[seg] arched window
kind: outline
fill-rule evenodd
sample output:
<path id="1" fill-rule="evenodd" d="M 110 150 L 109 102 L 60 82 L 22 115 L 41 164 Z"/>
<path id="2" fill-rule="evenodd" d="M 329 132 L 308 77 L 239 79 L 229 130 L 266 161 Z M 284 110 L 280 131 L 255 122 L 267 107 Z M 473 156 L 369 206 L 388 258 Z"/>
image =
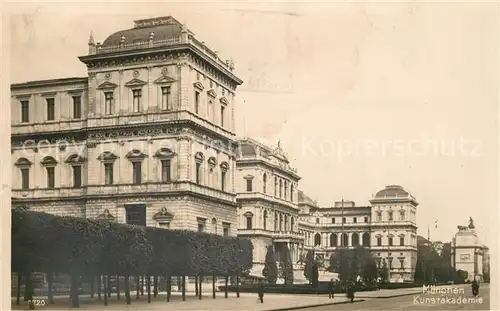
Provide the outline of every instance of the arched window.
<path id="1" fill-rule="evenodd" d="M 266 193 L 267 183 L 267 175 L 265 172 L 263 175 L 263 191 L 264 195 Z"/>
<path id="2" fill-rule="evenodd" d="M 288 185 L 287 181 L 284 181 L 284 199 L 286 200 L 288 196 Z"/>
<path id="3" fill-rule="evenodd" d="M 202 152 L 197 152 L 195 155 L 195 180 L 197 184 L 202 184 L 202 165 L 204 160 L 204 156 Z"/>
<path id="4" fill-rule="evenodd" d="M 369 247 L 370 245 L 370 237 L 369 233 L 365 232 L 362 237 L 362 245 L 366 247 Z"/>
<path id="5" fill-rule="evenodd" d="M 46 156 L 41 162 L 41 163 L 46 169 L 47 184 L 46 187 L 50 189 L 55 188 L 55 168 L 58 162 L 52 157 L 50 156 Z"/>
<path id="6" fill-rule="evenodd" d="M 382 221 L 382 213 L 381 211 L 377 211 L 376 214 L 377 221 Z"/>
<path id="7" fill-rule="evenodd" d="M 393 236 L 394 235 L 390 234 L 388 236 L 388 244 L 389 246 L 393 246 Z"/>
<path id="8" fill-rule="evenodd" d="M 288 231 L 289 227 L 288 229 L 288 220 L 289 216 L 287 215 L 285 215 L 284 218 L 284 231 Z"/>
<path id="9" fill-rule="evenodd" d="M 279 198 L 282 198 L 282 191 L 283 185 L 282 186 L 282 181 L 280 178 L 279 183 Z"/>
<path id="10" fill-rule="evenodd" d="M 226 162 L 222 162 L 220 165 L 221 183 L 221 189 L 222 191 L 226 191 L 227 176 L 227 172 L 229 168 L 229 164 Z"/>
<path id="11" fill-rule="evenodd" d="M 333 233 L 330 236 L 330 246 L 333 247 L 337 247 L 338 245 L 338 238 L 337 234 Z"/>
<path id="12" fill-rule="evenodd" d="M 135 149 L 128 153 L 126 157 L 129 159 L 132 164 L 132 169 L 133 177 L 132 175 L 133 183 L 134 184 L 141 184 L 142 182 L 142 162 L 147 156 L 139 150 Z"/>
<path id="13" fill-rule="evenodd" d="M 359 246 L 359 235 L 357 233 L 353 233 L 351 237 L 352 241 L 350 242 L 352 242 L 352 246 Z"/>
<path id="14" fill-rule="evenodd" d="M 279 231 L 283 231 L 283 216 L 281 213 L 279 216 Z"/>
<path id="15" fill-rule="evenodd" d="M 379 233 L 376 237 L 377 241 L 377 246 L 382 246 L 382 237 Z"/>
<path id="16" fill-rule="evenodd" d="M 290 201 L 293 202 L 294 200 L 294 187 L 292 183 L 290 186 Z"/>
<path id="17" fill-rule="evenodd" d="M 295 229 L 294 230 L 295 226 L 295 221 L 293 216 L 291 219 L 291 230 L 289 230 L 293 232 Z"/>
<path id="18" fill-rule="evenodd" d="M 251 229 L 253 228 L 253 213 L 249 212 L 246 212 L 244 215 L 244 216 L 246 219 L 246 229 L 250 230 Z"/>
<path id="19" fill-rule="evenodd" d="M 263 215 L 263 229 L 266 230 L 267 230 L 267 225 L 268 217 L 267 210 L 264 210 Z"/>
<path id="20" fill-rule="evenodd" d="M 274 214 L 274 231 L 278 231 L 279 219 L 278 213 L 276 211 Z"/>
<path id="21" fill-rule="evenodd" d="M 388 219 L 389 221 L 393 221 L 393 211 L 388 211 Z"/>
<path id="22" fill-rule="evenodd" d="M 345 247 L 348 246 L 349 246 L 349 238 L 347 233 L 343 233 L 342 236 L 342 242 L 341 246 Z"/>
<path id="23" fill-rule="evenodd" d="M 318 233 L 316 233 L 314 237 L 314 246 L 320 246 L 321 244 L 321 235 Z"/>
<path id="24" fill-rule="evenodd" d="M 213 234 L 217 234 L 217 222 L 216 218 L 212 218 L 212 230 Z"/>
<path id="25" fill-rule="evenodd" d="M 19 158 L 16 162 L 15 164 L 19 169 L 21 176 L 21 189 L 26 190 L 30 189 L 30 168 L 32 164 L 28 159 L 24 158 Z"/>
<path id="26" fill-rule="evenodd" d="M 274 196 L 277 197 L 278 184 L 277 177 L 274 177 Z"/>
<path id="27" fill-rule="evenodd" d="M 400 212 L 400 220 L 403 221 L 405 220 L 405 211 L 404 210 L 400 210 L 399 214 Z"/>

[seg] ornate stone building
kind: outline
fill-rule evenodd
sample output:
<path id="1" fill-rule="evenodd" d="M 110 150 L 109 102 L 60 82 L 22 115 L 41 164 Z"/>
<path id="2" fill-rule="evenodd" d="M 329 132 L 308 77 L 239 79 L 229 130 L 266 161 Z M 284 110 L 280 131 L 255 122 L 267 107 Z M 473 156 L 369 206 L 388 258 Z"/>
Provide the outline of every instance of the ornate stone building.
<path id="1" fill-rule="evenodd" d="M 299 190 L 299 204 L 300 210 L 299 229 L 304 238 L 303 251 L 314 250 L 317 259 L 325 259 L 325 267 L 330 256 L 339 247 L 353 248 L 360 245 L 369 248 L 377 259 L 379 267 L 386 265 L 389 269 L 389 278 L 391 282 L 413 281 L 417 256 L 416 223 L 416 208 L 418 204 L 414 197 L 400 186 L 392 185 L 379 191 L 370 201 L 371 206 L 357 206 L 351 201 L 345 201 L 335 202 L 334 207 L 320 207 L 312 200 Z"/>
<path id="2" fill-rule="evenodd" d="M 277 255 L 277 260 L 280 260 L 280 255 L 285 245 L 290 250 L 293 263 L 299 262 L 300 248 L 303 243 L 303 237 L 299 232 L 299 222 L 298 193 L 297 188 L 300 177 L 290 164 L 285 153 L 280 147 L 273 148 L 264 145 L 250 138 L 246 138 L 239 141 L 239 147 L 237 153 L 236 188 L 239 207 L 239 226 L 238 235 L 250 238 L 254 246 L 254 265 L 252 275 L 262 275 L 268 246 L 273 246 Z"/>
<path id="3" fill-rule="evenodd" d="M 103 217 L 126 223 L 173 228 L 184 228 L 227 235 L 237 235 L 237 208 L 235 184 L 236 159 L 234 150 L 235 136 L 234 102 L 236 89 L 242 82 L 233 72 L 233 61 L 222 61 L 217 53 L 195 38 L 192 32 L 171 16 L 136 21 L 133 28 L 112 33 L 101 44 L 90 37 L 88 55 L 79 58 L 88 68 L 88 77 L 37 81 L 11 85 L 13 184 L 13 206 L 24 205 L 32 209 L 56 214 L 94 218 Z"/>
<path id="4" fill-rule="evenodd" d="M 468 272 L 466 281 L 471 281 L 475 279 L 479 281 L 483 281 L 483 276 L 485 272 L 489 274 L 489 250 L 485 245 L 481 243 L 480 239 L 475 229 L 472 219 L 471 218 L 469 226 L 458 226 L 458 231 L 453 238 L 452 241 L 451 265 L 457 270 L 462 270 Z"/>

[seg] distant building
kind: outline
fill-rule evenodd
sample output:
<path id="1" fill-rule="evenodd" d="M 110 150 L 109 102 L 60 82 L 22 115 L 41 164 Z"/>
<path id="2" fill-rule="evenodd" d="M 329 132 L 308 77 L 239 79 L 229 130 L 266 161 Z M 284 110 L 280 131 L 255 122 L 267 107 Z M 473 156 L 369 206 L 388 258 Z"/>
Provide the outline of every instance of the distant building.
<path id="1" fill-rule="evenodd" d="M 314 250 L 318 259 L 328 259 L 335 250 L 342 246 L 351 248 L 361 245 L 369 248 L 376 257 L 379 267 L 382 267 L 384 260 L 390 271 L 390 278 L 392 282 L 413 280 L 414 276 L 417 256 L 416 209 L 419 202 L 401 186 L 391 185 L 379 191 L 370 201 L 371 206 L 357 206 L 351 201 L 335 202 L 334 207 L 320 207 L 312 200 L 303 193 L 299 191 L 299 205 L 300 209 L 299 228 L 304 236 L 304 251 Z"/>

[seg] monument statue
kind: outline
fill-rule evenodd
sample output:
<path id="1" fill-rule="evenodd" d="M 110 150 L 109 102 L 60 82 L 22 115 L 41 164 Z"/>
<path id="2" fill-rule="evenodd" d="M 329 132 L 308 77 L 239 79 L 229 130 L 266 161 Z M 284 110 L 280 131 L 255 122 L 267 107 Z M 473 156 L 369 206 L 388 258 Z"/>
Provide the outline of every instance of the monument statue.
<path id="1" fill-rule="evenodd" d="M 467 230 L 467 226 L 463 226 L 459 225 L 458 227 L 457 225 L 457 229 L 460 231 L 462 231 Z"/>
<path id="2" fill-rule="evenodd" d="M 468 228 L 471 229 L 475 229 L 474 223 L 472 217 L 469 217 L 469 224 Z"/>

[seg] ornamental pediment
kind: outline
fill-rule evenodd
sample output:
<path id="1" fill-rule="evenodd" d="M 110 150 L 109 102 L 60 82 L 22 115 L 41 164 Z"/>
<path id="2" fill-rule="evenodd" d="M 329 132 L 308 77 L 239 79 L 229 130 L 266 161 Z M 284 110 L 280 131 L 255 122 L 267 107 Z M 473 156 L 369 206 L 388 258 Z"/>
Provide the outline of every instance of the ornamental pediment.
<path id="1" fill-rule="evenodd" d="M 160 211 L 153 216 L 153 219 L 159 222 L 169 222 L 173 219 L 174 215 L 168 212 L 166 208 L 164 206 Z"/>
<path id="2" fill-rule="evenodd" d="M 170 84 L 175 82 L 176 80 L 174 78 L 164 75 L 166 76 L 162 76 L 154 81 L 154 83 L 159 84 Z"/>
<path id="3" fill-rule="evenodd" d="M 212 97 L 215 98 L 217 97 L 217 93 L 212 89 L 211 89 L 207 91 L 207 94 Z"/>
<path id="4" fill-rule="evenodd" d="M 32 164 L 32 162 L 25 158 L 20 158 L 16 161 L 15 165 L 18 166 L 31 166 Z"/>
<path id="5" fill-rule="evenodd" d="M 171 149 L 167 148 L 162 148 L 156 152 L 154 156 L 156 157 L 169 158 L 174 157 L 175 155 L 175 154 Z"/>
<path id="6" fill-rule="evenodd" d="M 107 81 L 103 83 L 98 86 L 97 89 L 101 90 L 106 89 L 114 89 L 118 87 L 118 85 L 114 83 Z"/>
<path id="7" fill-rule="evenodd" d="M 145 85 L 147 83 L 141 80 L 136 78 L 130 81 L 125 84 L 126 87 L 141 87 Z"/>
<path id="8" fill-rule="evenodd" d="M 222 103 L 224 105 L 228 105 L 229 103 L 229 102 L 226 97 L 222 97 L 219 99 L 220 103 Z"/>
<path id="9" fill-rule="evenodd" d="M 201 91 L 205 90 L 204 89 L 204 87 L 202 83 L 200 82 L 196 82 L 193 84 L 195 88 Z"/>
<path id="10" fill-rule="evenodd" d="M 116 219 L 109 211 L 108 209 L 105 209 L 103 213 L 99 215 L 98 215 L 96 219 L 100 220 L 113 221 Z"/>

